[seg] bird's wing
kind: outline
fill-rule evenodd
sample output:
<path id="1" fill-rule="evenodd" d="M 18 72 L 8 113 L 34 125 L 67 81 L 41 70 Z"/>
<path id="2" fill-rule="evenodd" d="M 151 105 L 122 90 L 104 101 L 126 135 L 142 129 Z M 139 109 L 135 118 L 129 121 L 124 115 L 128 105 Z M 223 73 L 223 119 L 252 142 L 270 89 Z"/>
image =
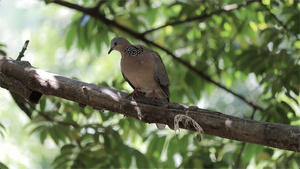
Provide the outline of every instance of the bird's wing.
<path id="1" fill-rule="evenodd" d="M 126 77 L 122 71 L 123 78 L 129 83 L 129 84 L 134 90 L 135 88 L 131 83 Z"/>
<path id="2" fill-rule="evenodd" d="M 169 88 L 170 84 L 166 69 L 164 64 L 159 54 L 158 53 L 153 51 L 152 54 L 156 66 L 155 73 L 155 79 L 158 83 L 168 98 L 170 97 Z"/>

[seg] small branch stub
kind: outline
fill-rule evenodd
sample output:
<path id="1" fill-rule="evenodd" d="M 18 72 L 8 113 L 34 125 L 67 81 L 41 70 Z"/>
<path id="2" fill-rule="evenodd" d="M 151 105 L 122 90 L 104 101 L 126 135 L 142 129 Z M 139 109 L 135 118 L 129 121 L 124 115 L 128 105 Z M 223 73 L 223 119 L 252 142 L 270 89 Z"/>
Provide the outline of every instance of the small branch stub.
<path id="1" fill-rule="evenodd" d="M 21 51 L 18 56 L 16 60 L 20 61 L 22 58 L 23 56 L 24 58 L 24 54 L 27 49 L 29 42 L 29 40 L 26 40 Z"/>

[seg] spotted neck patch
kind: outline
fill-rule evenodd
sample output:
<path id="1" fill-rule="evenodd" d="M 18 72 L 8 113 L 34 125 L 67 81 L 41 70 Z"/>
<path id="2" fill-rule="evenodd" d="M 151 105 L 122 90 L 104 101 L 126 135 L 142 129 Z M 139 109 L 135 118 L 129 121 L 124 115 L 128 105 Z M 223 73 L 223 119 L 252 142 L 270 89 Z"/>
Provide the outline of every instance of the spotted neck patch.
<path id="1" fill-rule="evenodd" d="M 137 45 L 132 45 L 130 46 L 125 48 L 124 52 L 128 53 L 129 55 L 136 56 L 140 54 L 144 51 L 142 47 Z"/>

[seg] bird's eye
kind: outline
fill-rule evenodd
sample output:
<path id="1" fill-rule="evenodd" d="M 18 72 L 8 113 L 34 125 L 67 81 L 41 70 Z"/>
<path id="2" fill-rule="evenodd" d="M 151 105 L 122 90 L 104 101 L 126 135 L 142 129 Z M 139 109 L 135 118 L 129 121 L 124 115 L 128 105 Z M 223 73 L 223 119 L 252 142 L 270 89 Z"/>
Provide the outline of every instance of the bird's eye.
<path id="1" fill-rule="evenodd" d="M 116 41 L 114 44 L 115 45 L 117 45 Z"/>

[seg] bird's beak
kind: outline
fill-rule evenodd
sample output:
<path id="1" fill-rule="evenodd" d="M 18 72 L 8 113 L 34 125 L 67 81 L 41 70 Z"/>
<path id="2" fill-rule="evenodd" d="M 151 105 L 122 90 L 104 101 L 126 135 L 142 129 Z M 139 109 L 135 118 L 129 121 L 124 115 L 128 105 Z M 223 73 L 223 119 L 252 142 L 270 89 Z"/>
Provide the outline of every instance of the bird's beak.
<path id="1" fill-rule="evenodd" d="M 111 47 L 109 51 L 108 50 L 108 54 L 109 54 L 113 51 L 114 47 Z"/>

